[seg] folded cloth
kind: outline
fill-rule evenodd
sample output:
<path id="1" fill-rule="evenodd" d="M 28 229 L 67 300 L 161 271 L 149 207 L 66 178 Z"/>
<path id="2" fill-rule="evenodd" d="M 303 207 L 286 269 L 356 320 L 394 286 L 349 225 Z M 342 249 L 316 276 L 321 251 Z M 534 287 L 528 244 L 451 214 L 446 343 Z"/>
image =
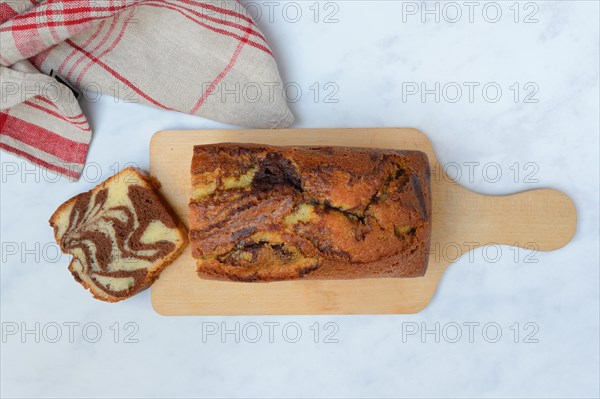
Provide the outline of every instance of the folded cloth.
<path id="1" fill-rule="evenodd" d="M 284 90 L 272 52 L 264 37 L 240 2 L 230 0 L 207 1 L 183 0 L 72 0 L 68 1 L 0 0 L 0 148 L 63 175 L 78 179 L 83 169 L 92 132 L 76 98 L 77 90 L 106 94 L 131 102 L 137 102 L 196 115 L 235 125 L 263 128 L 286 127 L 294 121 L 285 101 Z"/>

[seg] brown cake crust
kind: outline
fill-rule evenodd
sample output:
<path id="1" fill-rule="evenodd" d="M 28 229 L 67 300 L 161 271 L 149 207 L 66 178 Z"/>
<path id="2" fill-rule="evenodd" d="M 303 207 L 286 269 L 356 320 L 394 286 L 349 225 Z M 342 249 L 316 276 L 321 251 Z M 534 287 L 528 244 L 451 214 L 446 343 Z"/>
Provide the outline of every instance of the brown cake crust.
<path id="1" fill-rule="evenodd" d="M 191 166 L 192 194 L 189 206 L 190 239 L 199 277 L 243 281 L 269 281 L 299 278 L 332 279 L 383 277 L 414 277 L 424 275 L 427 267 L 431 226 L 431 204 L 429 163 L 426 154 L 421 152 L 342 147 L 274 147 L 262 145 L 225 143 L 221 144 L 195 146 Z"/>
<path id="2" fill-rule="evenodd" d="M 158 278 L 160 274 L 183 250 L 187 241 L 187 231 L 157 191 L 159 184 L 157 180 L 144 174 L 133 168 L 126 168 L 89 191 L 77 195 L 64 203 L 54 212 L 49 221 L 54 230 L 54 236 L 63 253 L 74 255 L 69 265 L 69 269 L 74 278 L 97 299 L 109 302 L 116 302 L 130 297 L 147 288 Z M 143 238 L 151 223 L 158 221 L 176 235 L 176 242 L 171 242 L 159 233 L 158 241 L 150 242 Z M 126 289 L 112 289 L 96 279 L 103 277 L 113 279 L 133 279 L 133 284 Z M 131 206 L 111 206 L 111 196 L 118 196 L 122 194 L 127 197 Z M 114 267 L 113 263 L 122 261 L 123 268 Z"/>

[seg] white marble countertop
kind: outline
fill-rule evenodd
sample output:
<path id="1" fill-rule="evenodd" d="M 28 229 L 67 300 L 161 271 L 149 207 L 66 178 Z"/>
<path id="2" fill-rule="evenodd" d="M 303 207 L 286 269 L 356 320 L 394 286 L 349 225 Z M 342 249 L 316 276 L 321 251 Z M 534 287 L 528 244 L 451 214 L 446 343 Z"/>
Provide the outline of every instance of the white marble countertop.
<path id="1" fill-rule="evenodd" d="M 163 129 L 204 129 L 228 127 L 199 118 L 122 102 L 105 95 L 97 103 L 84 105 L 94 130 L 86 177 L 77 183 L 58 178 L 2 151 L 1 216 L 2 265 L 1 270 L 1 396 L 6 397 L 444 397 L 599 397 L 599 383 L 599 10 L 597 1 L 510 2 L 426 3 L 429 10 L 439 9 L 439 22 L 434 14 L 425 15 L 422 2 L 376 1 L 340 1 L 315 3 L 311 2 L 274 2 L 271 21 L 267 4 L 256 2 L 263 13 L 258 22 L 278 58 L 284 79 L 303 92 L 291 106 L 297 120 L 293 127 L 417 127 L 429 136 L 442 163 L 462 165 L 460 183 L 477 192 L 501 195 L 534 188 L 550 187 L 565 191 L 576 203 L 579 221 L 576 235 L 569 245 L 555 252 L 539 253 L 502 247 L 500 255 L 480 249 L 451 265 L 430 305 L 417 315 L 241 317 L 161 317 L 152 310 L 149 291 L 114 306 L 96 301 L 75 282 L 67 271 L 69 256 L 59 256 L 46 220 L 59 204 L 131 162 L 147 170 L 149 139 L 155 131 Z M 485 166 L 496 162 L 502 173 L 500 180 L 484 173 Z M 478 162 L 471 179 L 466 175 L 468 162 Z M 294 24 L 297 8 L 303 13 Z"/>

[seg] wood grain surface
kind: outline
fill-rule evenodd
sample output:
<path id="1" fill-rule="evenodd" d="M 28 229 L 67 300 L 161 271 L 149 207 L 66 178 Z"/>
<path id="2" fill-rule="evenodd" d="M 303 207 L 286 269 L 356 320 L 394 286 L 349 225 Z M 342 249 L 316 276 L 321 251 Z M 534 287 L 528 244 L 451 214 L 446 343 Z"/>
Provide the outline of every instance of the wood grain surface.
<path id="1" fill-rule="evenodd" d="M 469 191 L 450 179 L 439 165 L 431 143 L 424 134 L 414 129 L 385 128 L 381 129 L 292 129 L 270 130 L 177 130 L 157 132 L 152 138 L 150 146 L 150 173 L 162 183 L 161 192 L 187 226 L 187 206 L 190 193 L 190 165 L 194 145 L 224 142 L 259 143 L 274 145 L 336 145 L 424 151 L 429 156 L 432 172 L 433 223 L 430 258 L 426 276 L 418 278 L 389 278 L 346 280 L 301 280 L 265 283 L 245 283 L 203 280 L 197 276 L 189 245 L 179 258 L 163 272 L 160 278 L 152 287 L 152 303 L 155 310 L 162 315 L 261 315 L 284 314 L 356 314 L 415 313 L 425 308 L 433 296 L 443 273 L 452 262 L 470 250 L 482 245 L 503 244 L 544 251 L 555 250 L 567 244 L 574 235 L 576 227 L 576 210 L 570 198 L 559 191 L 548 189 L 533 190 L 506 196 L 486 196 Z"/>

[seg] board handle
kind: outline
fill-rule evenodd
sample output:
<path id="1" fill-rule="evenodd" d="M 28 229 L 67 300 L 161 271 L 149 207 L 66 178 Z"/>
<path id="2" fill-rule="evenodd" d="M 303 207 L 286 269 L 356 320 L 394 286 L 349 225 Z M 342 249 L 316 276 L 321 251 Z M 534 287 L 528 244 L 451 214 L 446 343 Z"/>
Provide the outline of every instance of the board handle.
<path id="1" fill-rule="evenodd" d="M 557 190 L 549 189 L 536 189 L 515 194 L 503 196 L 483 196 L 474 194 L 482 197 L 477 203 L 481 204 L 481 208 L 476 208 L 470 213 L 471 225 L 475 226 L 474 233 L 478 239 L 484 241 L 482 245 L 490 242 L 544 251 L 556 250 L 566 245 L 575 234 L 577 221 L 576 210 L 574 203 L 567 195 Z"/>

